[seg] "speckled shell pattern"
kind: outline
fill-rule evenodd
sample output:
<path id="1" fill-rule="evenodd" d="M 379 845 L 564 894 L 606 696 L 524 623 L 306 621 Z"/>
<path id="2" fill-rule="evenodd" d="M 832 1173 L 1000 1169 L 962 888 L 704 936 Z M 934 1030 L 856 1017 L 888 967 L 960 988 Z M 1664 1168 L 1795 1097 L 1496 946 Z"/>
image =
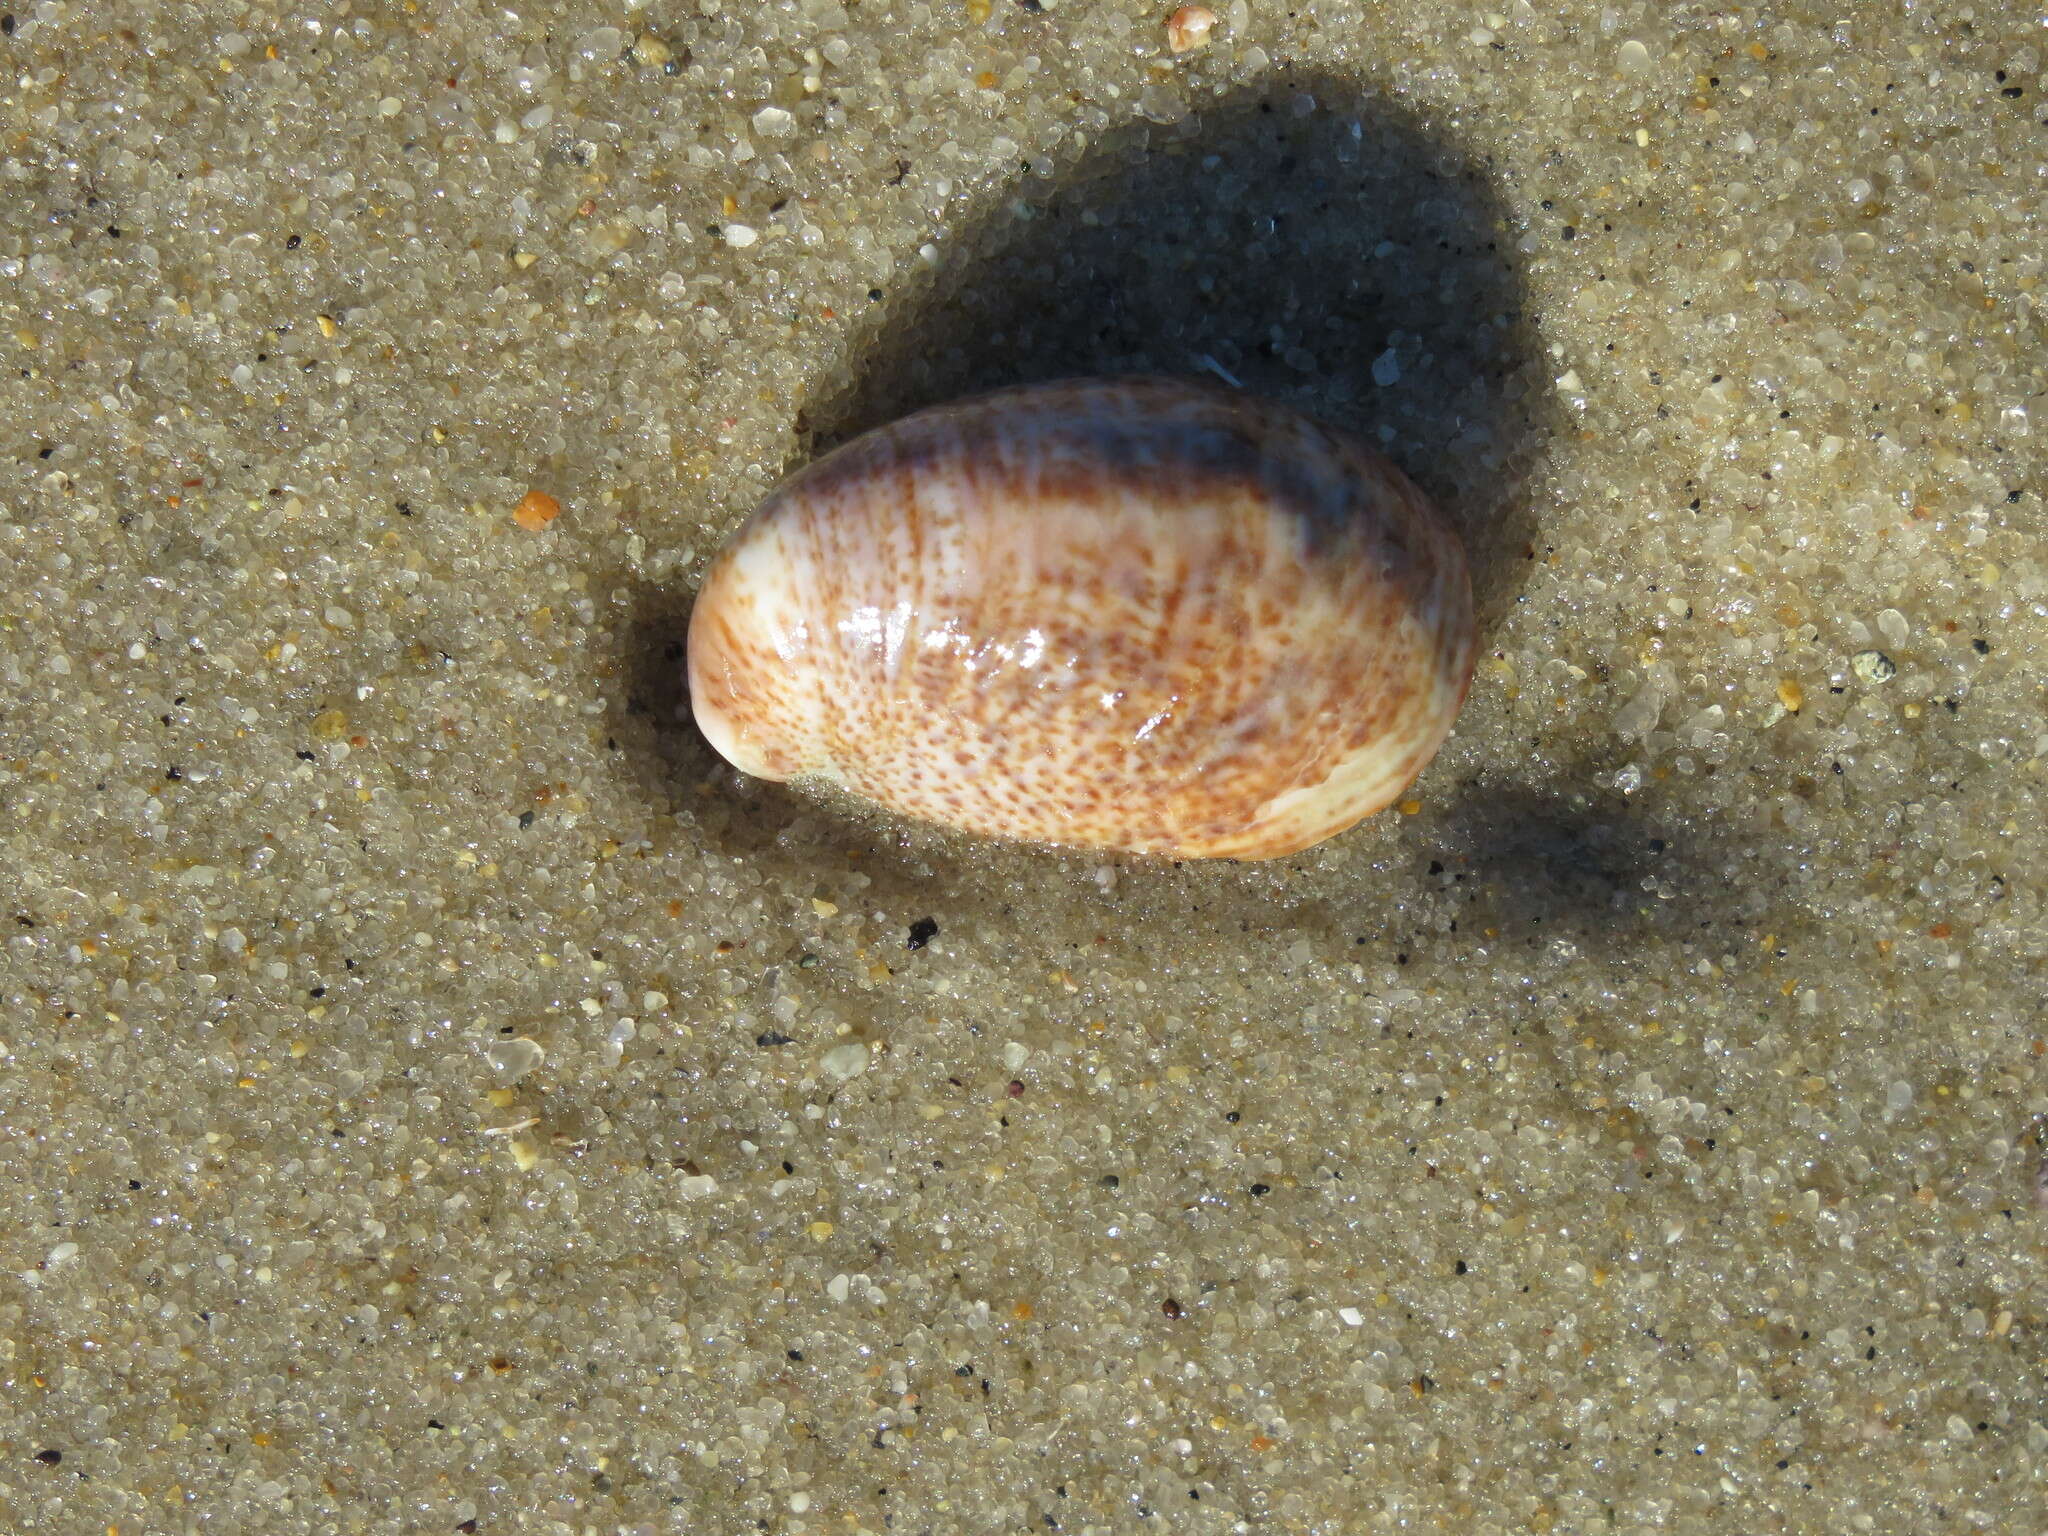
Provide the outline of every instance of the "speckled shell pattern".
<path id="1" fill-rule="evenodd" d="M 792 477 L 758 508 L 709 567 L 691 618 L 687 665 L 695 718 L 712 746 L 743 771 L 773 780 L 820 776 L 905 815 L 1001 838 L 1190 858 L 1273 859 L 1321 841 L 1395 800 L 1447 735 L 1468 688 L 1475 646 L 1471 589 L 1461 544 L 1415 486 L 1383 457 L 1294 411 L 1236 391 L 1162 378 L 1071 381 L 1012 389 L 922 411 L 851 441 Z"/>

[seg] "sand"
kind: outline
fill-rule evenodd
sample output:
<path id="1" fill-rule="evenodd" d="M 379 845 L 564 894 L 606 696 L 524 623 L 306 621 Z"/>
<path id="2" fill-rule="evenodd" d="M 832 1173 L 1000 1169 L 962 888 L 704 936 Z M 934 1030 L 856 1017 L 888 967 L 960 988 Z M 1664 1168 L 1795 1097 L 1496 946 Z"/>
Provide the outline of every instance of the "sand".
<path id="1" fill-rule="evenodd" d="M 0 1 L 0 1077 L 0 1526 L 18 1533 L 1282 1533 L 2021 1532 L 2039 1525 L 2044 1475 L 2044 811 L 2045 32 L 2026 7 L 1221 3 L 1204 47 L 1170 53 L 1166 7 L 1127 0 L 693 0 L 600 6 Z M 912 406 L 1019 379 L 1136 370 L 1228 377 L 1367 436 L 1459 521 L 1480 579 L 1483 657 L 1459 727 L 1404 806 L 1288 861 L 1182 866 L 980 843 L 725 768 L 688 723 L 680 640 L 703 563 L 770 485 L 824 447 Z"/>

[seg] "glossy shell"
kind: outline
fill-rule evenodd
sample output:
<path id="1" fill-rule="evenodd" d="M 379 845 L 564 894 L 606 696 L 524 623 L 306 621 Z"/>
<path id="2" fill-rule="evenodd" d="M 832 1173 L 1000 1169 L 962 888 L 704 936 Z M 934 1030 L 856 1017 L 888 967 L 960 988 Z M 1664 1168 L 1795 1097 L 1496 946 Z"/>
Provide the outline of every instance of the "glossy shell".
<path id="1" fill-rule="evenodd" d="M 1474 659 L 1472 599 L 1461 545 L 1416 487 L 1384 458 L 1295 412 L 1236 392 L 1162 379 L 1084 380 L 1016 389 L 923 411 L 850 442 L 794 476 L 765 500 L 710 566 L 689 624 L 688 669 L 695 718 L 712 747 L 745 772 L 777 781 L 817 775 L 903 814 L 997 837 L 1186 857 L 1274 858 L 1311 846 L 1392 802 L 1436 752 L 1463 702 Z"/>

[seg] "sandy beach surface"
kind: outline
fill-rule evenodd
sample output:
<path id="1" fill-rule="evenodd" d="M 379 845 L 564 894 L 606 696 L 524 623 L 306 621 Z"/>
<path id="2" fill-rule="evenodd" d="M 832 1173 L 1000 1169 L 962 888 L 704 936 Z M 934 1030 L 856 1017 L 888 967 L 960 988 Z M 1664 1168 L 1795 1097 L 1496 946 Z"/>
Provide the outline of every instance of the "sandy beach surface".
<path id="1" fill-rule="evenodd" d="M 1228 1533 L 1840 1536 L 2036 1531 L 2048 1477 L 2043 1208 L 2048 416 L 2048 31 L 2031 5 L 1218 1 L 1201 47 L 1169 48 L 1170 6 L 1129 0 L 666 0 L 598 5 L 0 0 L 0 1528 L 30 1536 Z M 703 565 L 770 486 L 823 448 L 912 407 L 1015 381 L 1135 370 L 1231 379 L 1361 435 L 1414 475 L 1465 532 L 1481 599 L 1478 676 L 1453 737 L 1401 806 L 1293 859 L 1199 866 L 981 844 L 812 789 L 742 780 L 689 724 L 681 639 Z"/>

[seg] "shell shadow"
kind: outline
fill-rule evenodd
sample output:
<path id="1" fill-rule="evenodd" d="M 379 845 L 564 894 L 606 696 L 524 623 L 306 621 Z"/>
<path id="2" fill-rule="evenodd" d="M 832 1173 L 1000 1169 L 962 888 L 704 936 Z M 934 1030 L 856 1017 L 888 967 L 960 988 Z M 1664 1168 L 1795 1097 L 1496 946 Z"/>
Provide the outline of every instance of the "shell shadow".
<path id="1" fill-rule="evenodd" d="M 1440 916 L 1475 930 L 1491 929 L 1509 946 L 1586 949 L 1615 958 L 1639 954 L 1647 940 L 1682 944 L 1705 935 L 1726 936 L 1760 922 L 1774 896 L 1771 853 L 1742 834 L 1725 835 L 1711 846 L 1688 834 L 1675 816 L 1640 812 L 1615 794 L 1498 783 L 1463 793 L 1441 816 L 1402 835 L 1403 849 L 1414 865 L 1410 921 Z"/>
<path id="2" fill-rule="evenodd" d="M 953 245 L 975 254 L 899 282 L 848 339 L 845 368 L 820 380 L 795 423 L 810 457 L 919 407 L 1014 384 L 1116 372 L 1224 376 L 1374 444 L 1411 475 L 1459 527 L 1471 561 L 1482 635 L 1515 600 L 1535 544 L 1534 515 L 1517 488 L 1557 421 L 1512 253 L 1514 239 L 1488 169 L 1394 99 L 1356 80 L 1285 71 L 1256 86 L 1198 102 L 1180 122 L 1123 124 L 1047 176 L 1025 167 Z M 1118 860 L 1151 911 L 1197 914 L 1230 891 L 1230 937 L 1322 920 L 1335 931 L 1373 924 L 1392 887 L 1431 897 L 1432 835 L 1464 853 L 1464 870 L 1511 935 L 1575 934 L 1586 944 L 1626 948 L 1630 934 L 1669 924 L 1632 896 L 1652 875 L 1706 865 L 1611 795 L 1581 796 L 1513 784 L 1514 766 L 1500 765 L 1502 779 L 1460 789 L 1434 834 L 1390 828 L 1365 836 L 1381 875 L 1325 880 L 1301 860 L 1248 868 Z M 689 595 L 650 590 L 627 640 L 628 712 L 646 716 L 650 795 L 690 796 L 695 831 L 729 856 L 783 856 L 777 840 L 823 835 L 863 848 L 877 906 L 918 907 L 940 889 L 964 908 L 997 907 L 1021 933 L 1052 933 L 1097 920 L 1098 891 L 1079 871 L 1105 857 L 1025 850 L 1047 878 L 990 882 L 982 856 L 946 834 L 855 814 L 818 835 L 816 799 L 784 787 L 741 781 L 717 759 L 690 722 L 681 661 Z"/>
<path id="3" fill-rule="evenodd" d="M 1380 448 L 1424 487 L 1460 528 L 1470 553 L 1483 626 L 1509 602 L 1533 527 L 1513 491 L 1549 423 L 1549 397 L 1527 388 L 1535 355 L 1503 210 L 1486 170 L 1392 99 L 1354 81 L 1295 72 L 1196 105 L 1179 123 L 1130 122 L 1105 135 L 1053 178 L 1023 172 L 961 245 L 975 253 L 889 296 L 886 313 L 852 346 L 853 373 L 823 383 L 798 420 L 815 453 L 928 404 L 1010 385 L 1078 375 L 1149 373 L 1228 377 L 1256 395 L 1285 401 Z"/>

